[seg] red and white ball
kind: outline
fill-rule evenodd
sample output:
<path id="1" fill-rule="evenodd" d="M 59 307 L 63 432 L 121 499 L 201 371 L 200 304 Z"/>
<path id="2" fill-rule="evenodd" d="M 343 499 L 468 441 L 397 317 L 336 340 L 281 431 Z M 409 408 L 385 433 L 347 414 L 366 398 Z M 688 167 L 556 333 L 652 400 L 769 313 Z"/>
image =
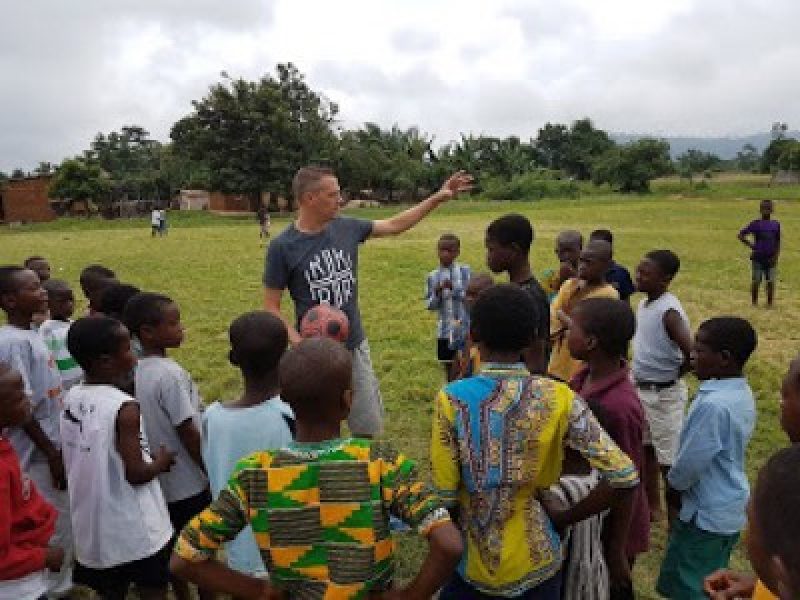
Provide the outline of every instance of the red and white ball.
<path id="1" fill-rule="evenodd" d="M 308 310 L 303 316 L 300 323 L 300 335 L 305 338 L 318 337 L 327 337 L 340 342 L 345 342 L 349 335 L 349 320 L 346 314 L 339 309 L 326 304 L 319 304 Z"/>

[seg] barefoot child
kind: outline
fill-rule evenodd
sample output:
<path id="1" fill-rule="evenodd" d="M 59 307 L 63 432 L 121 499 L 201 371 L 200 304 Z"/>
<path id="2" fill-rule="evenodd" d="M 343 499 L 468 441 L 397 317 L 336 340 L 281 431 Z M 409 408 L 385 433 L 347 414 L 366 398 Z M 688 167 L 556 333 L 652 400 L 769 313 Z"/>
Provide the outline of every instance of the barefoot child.
<path id="1" fill-rule="evenodd" d="M 418 479 L 414 463 L 384 444 L 361 438 L 342 438 L 340 430 L 351 405 L 352 356 L 343 345 L 328 338 L 310 338 L 295 345 L 280 362 L 281 393 L 296 414 L 297 440 L 284 449 L 259 451 L 240 460 L 227 486 L 210 506 L 190 522 L 180 535 L 171 563 L 173 572 L 209 589 L 239 597 L 277 598 L 313 598 L 362 599 L 373 593 L 384 599 L 429 598 L 453 571 L 462 551 L 460 536 L 440 502 Z M 387 528 L 389 513 L 400 517 L 428 539 L 429 552 L 417 576 L 403 590 L 391 590 L 394 575 L 393 544 Z M 234 538 L 249 523 L 272 577 L 269 582 L 231 570 L 213 557 L 221 544 Z"/>
<path id="2" fill-rule="evenodd" d="M 75 581 L 91 587 L 105 599 L 124 599 L 130 583 L 136 584 L 140 598 L 166 599 L 169 580 L 168 562 L 173 532 L 157 476 L 169 470 L 175 455 L 162 446 L 152 455 L 142 426 L 139 404 L 134 398 L 119 389 L 136 363 L 131 347 L 128 330 L 116 320 L 103 316 L 80 318 L 71 327 L 67 338 L 68 350 L 85 372 L 85 381 L 75 386 L 68 392 L 60 421 L 71 506 L 71 514 L 76 553 Z"/>
<path id="3" fill-rule="evenodd" d="M 243 314 L 232 322 L 229 331 L 230 348 L 229 358 L 231 363 L 240 369 L 244 384 L 244 394 L 237 400 L 223 404 L 218 402 L 208 407 L 202 418 L 202 452 L 214 499 L 218 498 L 240 459 L 260 449 L 276 449 L 288 446 L 293 440 L 294 416 L 290 407 L 282 401 L 279 394 L 278 365 L 288 345 L 288 333 L 282 320 L 264 310 Z M 252 529 L 248 526 L 235 539 L 224 546 L 228 566 L 249 575 L 264 577 L 267 573 L 253 535 Z"/>
<path id="4" fill-rule="evenodd" d="M 668 475 L 669 486 L 680 499 L 679 513 L 672 525 L 666 554 L 656 586 L 659 593 L 670 598 L 702 598 L 704 578 L 716 570 L 727 567 L 731 552 L 746 522 L 745 509 L 749 494 L 749 486 L 745 470 L 745 454 L 756 420 L 755 404 L 752 392 L 742 370 L 756 346 L 756 333 L 746 320 L 735 317 L 717 317 L 704 322 L 698 328 L 692 350 L 692 364 L 696 375 L 701 382 L 681 433 L 679 449 Z"/>
<path id="5" fill-rule="evenodd" d="M 63 560 L 63 549 L 49 545 L 54 532 L 57 512 L 39 493 L 35 485 L 21 469 L 19 460 L 13 447 L 5 436 L 0 433 L 0 598 L 17 599 L 40 598 L 45 597 L 48 591 L 48 571 L 60 571 Z M 31 416 L 31 406 L 25 393 L 23 377 L 5 363 L 0 363 L 0 432 L 9 427 L 21 427 Z"/>

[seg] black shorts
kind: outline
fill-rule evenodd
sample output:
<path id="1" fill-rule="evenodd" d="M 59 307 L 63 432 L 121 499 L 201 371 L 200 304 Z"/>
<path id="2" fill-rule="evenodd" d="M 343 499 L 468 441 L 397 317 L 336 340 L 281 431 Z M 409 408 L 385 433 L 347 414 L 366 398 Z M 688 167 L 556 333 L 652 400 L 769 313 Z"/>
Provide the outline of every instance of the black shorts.
<path id="1" fill-rule="evenodd" d="M 451 348 L 449 339 L 445 338 L 437 338 L 437 357 L 439 361 L 446 362 L 451 362 L 454 360 L 456 352 Z"/>
<path id="2" fill-rule="evenodd" d="M 185 499 L 167 504 L 169 516 L 177 537 L 181 531 L 192 518 L 201 512 L 211 504 L 212 498 L 210 491 L 207 489 L 198 494 Z"/>
<path id="3" fill-rule="evenodd" d="M 152 555 L 132 562 L 101 569 L 97 569 L 84 566 L 76 561 L 73 577 L 74 582 L 93 588 L 103 599 L 124 599 L 131 582 L 141 587 L 153 589 L 165 589 L 170 582 L 169 564 L 173 543 L 171 539 L 162 549 Z"/>

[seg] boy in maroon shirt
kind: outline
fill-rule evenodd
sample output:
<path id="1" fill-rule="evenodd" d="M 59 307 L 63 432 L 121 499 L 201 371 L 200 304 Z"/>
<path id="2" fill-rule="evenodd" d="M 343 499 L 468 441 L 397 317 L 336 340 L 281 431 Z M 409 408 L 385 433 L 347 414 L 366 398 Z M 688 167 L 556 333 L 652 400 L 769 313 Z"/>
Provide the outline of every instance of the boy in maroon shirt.
<path id="1" fill-rule="evenodd" d="M 635 319 L 629 304 L 619 300 L 604 298 L 591 298 L 582 301 L 573 309 L 567 342 L 573 358 L 584 361 L 586 365 L 570 382 L 571 388 L 584 399 L 602 426 L 613 440 L 634 462 L 638 470 L 642 473 L 644 458 L 643 440 L 645 416 L 640 401 L 630 377 L 626 359 L 628 346 L 635 329 Z M 650 525 L 647 497 L 643 486 L 639 485 L 634 493 L 628 522 L 612 522 L 607 518 L 603 528 L 603 539 L 609 567 L 624 556 L 631 568 L 637 555 L 648 550 Z M 612 598 L 632 597 L 632 589 L 621 589 L 619 582 L 612 582 Z"/>
<path id="2" fill-rule="evenodd" d="M 48 547 L 48 543 L 54 531 L 57 511 L 43 499 L 29 477 L 21 472 L 19 460 L 9 441 L 0 435 L 0 597 L 36 598 L 43 596 L 47 591 L 46 569 L 60 571 L 64 554 L 62 548 Z M 4 363 L 0 363 L 0 432 L 7 427 L 20 426 L 30 419 L 30 404 L 24 392 L 24 385 L 21 375 Z"/>

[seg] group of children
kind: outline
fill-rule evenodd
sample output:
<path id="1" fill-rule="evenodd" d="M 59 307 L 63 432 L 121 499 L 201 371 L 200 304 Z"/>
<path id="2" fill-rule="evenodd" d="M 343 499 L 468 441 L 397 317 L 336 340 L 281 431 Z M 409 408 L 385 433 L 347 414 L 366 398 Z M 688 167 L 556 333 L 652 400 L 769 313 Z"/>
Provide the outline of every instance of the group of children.
<path id="1" fill-rule="evenodd" d="M 627 300 L 633 290 L 629 273 L 613 261 L 611 232 L 595 230 L 585 247 L 578 231 L 560 234 L 555 250 L 562 264 L 540 284 L 529 265 L 534 231 L 525 216 L 505 215 L 486 227 L 487 266 L 494 273 L 508 272 L 509 283 L 499 284 L 457 262 L 461 242 L 451 233 L 438 240 L 439 268 L 427 278 L 426 307 L 439 311 L 437 357 L 447 364 L 448 382 L 434 399 L 430 454 L 432 483 L 427 483 L 410 460 L 386 442 L 341 435 L 352 404 L 352 356 L 344 345 L 327 338 L 306 339 L 290 348 L 284 321 L 266 312 L 246 313 L 231 323 L 229 360 L 243 375 L 241 398 L 205 409 L 189 373 L 167 355 L 183 341 L 180 306 L 170 298 L 119 282 L 114 272 L 97 264 L 85 268 L 80 279 L 90 314 L 73 322 L 74 295 L 66 282 L 51 280 L 40 256 L 26 266 L 0 267 L 0 306 L 8 318 L 0 332 L 0 598 L 62 597 L 78 582 L 107 598 L 124 598 L 132 583 L 142 598 L 165 598 L 170 582 L 177 598 L 190 598 L 189 581 L 203 598 L 219 592 L 241 598 L 420 599 L 488 599 L 631 598 L 633 562 L 648 549 L 650 521 L 660 518 L 660 482 L 663 478 L 671 536 L 656 588 L 667 598 L 797 597 L 800 592 L 800 519 L 790 509 L 800 490 L 795 447 L 776 454 L 762 470 L 751 496 L 743 459 L 756 420 L 755 401 L 742 371 L 756 344 L 756 334 L 745 319 L 718 316 L 701 324 L 692 340 L 685 312 L 668 288 L 681 263 L 668 249 L 648 252 L 636 268 L 636 290 L 644 294 L 635 317 Z M 402 588 L 396 587 L 389 516 L 403 521 L 427 540 L 428 551 L 417 574 Z M 782 385 L 782 423 L 792 442 L 800 440 L 800 361 L 794 361 Z M 724 570 L 746 520 L 754 577 Z M 683 374 L 692 369 L 701 383 L 687 417 Z"/>

